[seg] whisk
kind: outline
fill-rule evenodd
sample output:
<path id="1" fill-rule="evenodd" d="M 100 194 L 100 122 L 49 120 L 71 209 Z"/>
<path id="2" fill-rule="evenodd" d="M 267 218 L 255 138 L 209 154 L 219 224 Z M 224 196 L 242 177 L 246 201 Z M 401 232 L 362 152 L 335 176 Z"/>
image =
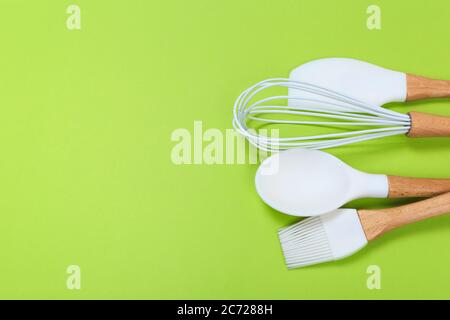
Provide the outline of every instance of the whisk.
<path id="1" fill-rule="evenodd" d="M 237 99 L 234 106 L 233 128 L 241 134 L 246 137 L 251 144 L 265 151 L 274 152 L 291 148 L 324 149 L 385 137 L 403 134 L 413 137 L 425 137 L 450 136 L 450 117 L 445 117 L 415 112 L 408 114 L 403 114 L 392 111 L 379 106 L 369 104 L 346 95 L 312 84 L 284 78 L 275 78 L 262 81 L 247 89 Z M 258 133 L 256 129 L 248 126 L 248 121 L 257 121 L 263 124 L 304 125 L 335 127 L 349 131 L 316 135 L 299 135 L 291 137 L 272 137 Z M 264 97 L 268 90 L 275 87 L 289 89 L 289 94 Z M 273 115 L 285 115 L 291 117 L 288 119 L 279 119 L 269 116 Z M 310 120 L 311 117 L 323 119 L 317 120 Z M 352 131 L 348 128 L 357 128 Z"/>

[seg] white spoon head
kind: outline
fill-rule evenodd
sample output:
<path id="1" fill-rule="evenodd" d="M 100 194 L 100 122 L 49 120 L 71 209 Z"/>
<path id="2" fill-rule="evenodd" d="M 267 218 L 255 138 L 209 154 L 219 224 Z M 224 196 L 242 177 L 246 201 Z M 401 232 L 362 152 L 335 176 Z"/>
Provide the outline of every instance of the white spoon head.
<path id="1" fill-rule="evenodd" d="M 390 70 L 365 62 L 353 59 L 343 58 L 326 58 L 324 59 L 314 60 L 300 66 L 292 71 L 290 75 L 290 79 L 303 82 L 306 82 L 335 91 L 375 106 L 381 106 L 390 102 L 405 102 L 407 95 L 407 85 L 405 73 Z M 307 98 L 315 95 L 293 89 L 290 89 L 289 96 L 301 96 Z M 288 101 L 292 107 L 297 103 L 293 100 Z"/>
<path id="2" fill-rule="evenodd" d="M 291 149 L 271 156 L 264 161 L 257 171 L 255 181 L 257 191 L 263 201 L 273 208 L 283 213 L 296 216 L 314 216 L 333 211 L 356 197 L 352 190 L 352 177 L 358 172 L 330 154 L 317 150 Z"/>

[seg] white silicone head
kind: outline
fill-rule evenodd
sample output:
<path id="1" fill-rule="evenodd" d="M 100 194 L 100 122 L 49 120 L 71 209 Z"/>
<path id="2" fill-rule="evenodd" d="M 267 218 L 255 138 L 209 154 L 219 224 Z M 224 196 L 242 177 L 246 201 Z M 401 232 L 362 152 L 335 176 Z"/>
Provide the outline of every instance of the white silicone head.
<path id="1" fill-rule="evenodd" d="M 326 88 L 376 106 L 381 106 L 390 102 L 402 102 L 406 101 L 407 91 L 406 74 L 401 72 L 394 71 L 387 69 L 365 62 L 353 59 L 343 58 L 326 58 L 312 61 L 302 65 L 292 71 L 290 75 L 290 79 L 306 82 Z M 312 94 L 304 92 L 299 92 L 291 88 L 288 96 L 293 96 L 312 97 Z M 288 103 L 294 106 L 296 102 L 293 100 Z"/>
<path id="2" fill-rule="evenodd" d="M 330 248 L 333 256 L 333 260 L 338 260 L 351 255 L 363 248 L 368 242 L 356 209 L 340 209 L 321 216 L 322 224 L 327 237 Z"/>
<path id="3" fill-rule="evenodd" d="M 278 234 L 287 266 L 290 269 L 341 259 L 351 255 L 362 248 L 368 243 L 357 212 L 355 209 L 339 209 L 321 216 L 308 218 L 280 230 Z"/>
<path id="4" fill-rule="evenodd" d="M 330 212 L 355 199 L 363 197 L 370 197 L 385 198 L 388 193 L 388 184 L 386 175 L 374 175 L 363 173 L 352 168 L 332 155 L 319 150 L 290 149 L 271 156 L 263 162 L 257 171 L 255 180 L 257 193 L 268 205 L 283 213 L 298 216 L 314 216 Z M 266 168 L 278 168 L 275 170 L 266 170 Z"/>

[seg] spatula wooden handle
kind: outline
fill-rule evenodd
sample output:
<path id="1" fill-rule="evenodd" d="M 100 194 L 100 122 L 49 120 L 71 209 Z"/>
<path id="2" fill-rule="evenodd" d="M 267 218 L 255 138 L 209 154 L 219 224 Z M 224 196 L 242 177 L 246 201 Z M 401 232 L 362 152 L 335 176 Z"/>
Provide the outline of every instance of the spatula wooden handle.
<path id="1" fill-rule="evenodd" d="M 435 197 L 411 204 L 393 208 L 378 210 L 362 210 L 358 211 L 361 222 L 367 238 L 370 241 L 391 230 L 402 226 L 429 218 L 450 213 L 450 193 L 446 193 Z"/>
<path id="2" fill-rule="evenodd" d="M 438 179 L 416 178 L 406 177 L 392 176 L 388 176 L 389 192 L 388 197 L 391 198 L 422 197 L 430 197 L 438 195 L 443 193 L 450 192 L 450 179 Z"/>
<path id="3" fill-rule="evenodd" d="M 450 81 L 442 80 L 437 80 L 419 76 L 407 74 L 407 97 L 406 101 L 413 101 L 422 99 L 433 98 L 450 98 Z"/>
<path id="4" fill-rule="evenodd" d="M 410 112 L 409 115 L 411 119 L 411 126 L 410 130 L 407 134 L 408 136 L 413 138 L 428 137 L 450 137 L 450 117 L 434 115 L 426 113 L 414 112 Z"/>

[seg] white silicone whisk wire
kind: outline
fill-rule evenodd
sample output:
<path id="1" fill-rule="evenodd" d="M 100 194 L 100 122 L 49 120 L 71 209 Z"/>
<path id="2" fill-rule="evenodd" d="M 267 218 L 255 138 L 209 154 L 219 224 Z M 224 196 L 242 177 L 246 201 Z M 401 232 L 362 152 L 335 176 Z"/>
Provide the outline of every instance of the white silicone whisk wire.
<path id="1" fill-rule="evenodd" d="M 242 92 L 235 102 L 234 109 L 233 127 L 241 134 L 246 137 L 251 144 L 263 150 L 272 152 L 297 147 L 312 149 L 323 149 L 395 135 L 405 134 L 410 130 L 411 122 L 410 117 L 378 106 L 374 106 L 345 95 L 308 83 L 282 78 L 275 78 L 262 81 Z M 267 124 L 309 125 L 343 127 L 369 127 L 362 129 L 357 129 L 344 132 L 305 136 L 300 135 L 291 137 L 271 137 L 258 134 L 256 128 L 250 128 L 246 125 L 248 121 L 256 121 Z M 292 95 L 282 95 L 267 97 L 257 100 L 257 96 L 266 90 L 275 87 L 289 88 L 313 94 L 315 98 L 308 98 Z M 271 118 L 267 115 L 305 116 L 328 119 L 332 121 L 320 121 Z M 277 101 L 294 101 L 295 105 L 277 103 Z"/>

